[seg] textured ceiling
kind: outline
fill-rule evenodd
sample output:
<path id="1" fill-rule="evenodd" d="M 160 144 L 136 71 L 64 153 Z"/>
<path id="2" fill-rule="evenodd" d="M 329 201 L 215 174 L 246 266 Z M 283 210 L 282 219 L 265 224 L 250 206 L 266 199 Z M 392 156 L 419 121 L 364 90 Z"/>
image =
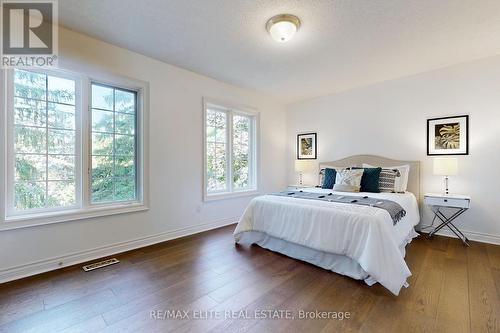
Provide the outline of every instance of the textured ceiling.
<path id="1" fill-rule="evenodd" d="M 226 82 L 268 93 L 287 103 L 421 72 L 500 53 L 500 0 L 494 0 L 90 0 L 60 0 L 60 22 L 65 26 L 105 41 Z M 285 44 L 275 43 L 265 31 L 265 24 L 268 18 L 281 13 L 290 13 L 299 16 L 302 21 L 301 28 L 293 40 Z"/>

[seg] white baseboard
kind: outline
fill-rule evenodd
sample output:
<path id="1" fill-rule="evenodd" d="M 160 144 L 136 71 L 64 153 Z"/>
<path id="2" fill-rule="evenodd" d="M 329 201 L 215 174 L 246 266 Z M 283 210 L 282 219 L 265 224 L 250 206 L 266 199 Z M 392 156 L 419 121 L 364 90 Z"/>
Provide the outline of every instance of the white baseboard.
<path id="1" fill-rule="evenodd" d="M 500 236 L 469 231 L 467 231 L 461 230 L 464 235 L 470 240 L 486 243 L 498 245 L 500 245 Z M 441 230 L 436 233 L 436 235 L 444 236 L 449 237 L 456 238 L 458 237 L 445 227 Z M 419 231 L 422 233 L 426 233 L 427 235 L 430 231 L 431 230 L 427 230 L 423 231 Z"/>
<path id="2" fill-rule="evenodd" d="M 221 220 L 171 231 L 127 241 L 104 246 L 84 251 L 69 254 L 44 260 L 0 270 L 0 283 L 3 283 L 65 267 L 85 262 L 139 248 L 186 236 L 237 223 L 240 217 L 236 217 Z"/>

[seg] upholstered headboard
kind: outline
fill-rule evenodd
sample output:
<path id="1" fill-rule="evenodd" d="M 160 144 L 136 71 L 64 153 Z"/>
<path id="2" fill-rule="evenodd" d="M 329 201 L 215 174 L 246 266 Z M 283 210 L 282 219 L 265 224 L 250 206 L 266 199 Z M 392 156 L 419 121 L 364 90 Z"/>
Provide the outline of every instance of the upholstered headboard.
<path id="1" fill-rule="evenodd" d="M 373 155 L 354 155 L 340 160 L 328 162 L 320 162 L 320 169 L 326 167 L 343 167 L 356 166 L 361 167 L 364 162 L 371 165 L 384 167 L 404 165 L 410 165 L 409 177 L 408 182 L 407 190 L 415 195 L 418 201 L 420 201 L 420 161 L 407 161 L 395 160 Z"/>

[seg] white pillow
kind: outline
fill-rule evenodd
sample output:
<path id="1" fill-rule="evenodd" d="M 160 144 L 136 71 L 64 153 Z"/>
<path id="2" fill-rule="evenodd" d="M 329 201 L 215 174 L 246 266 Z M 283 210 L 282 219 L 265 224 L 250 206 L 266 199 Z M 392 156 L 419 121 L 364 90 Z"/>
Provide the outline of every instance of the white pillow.
<path id="1" fill-rule="evenodd" d="M 396 178 L 395 187 L 395 192 L 406 192 L 408 183 L 409 175 L 410 165 L 404 165 L 400 166 L 395 166 L 381 167 L 384 169 L 396 169 L 400 172 L 401 176 Z M 366 168 L 373 168 L 376 167 L 369 164 L 363 163 L 363 167 Z"/>
<path id="2" fill-rule="evenodd" d="M 363 169 L 343 169 L 341 170 L 337 169 L 336 179 L 335 184 L 333 188 L 334 191 L 355 192 L 359 192 L 360 190 L 361 179 L 364 171 Z"/>

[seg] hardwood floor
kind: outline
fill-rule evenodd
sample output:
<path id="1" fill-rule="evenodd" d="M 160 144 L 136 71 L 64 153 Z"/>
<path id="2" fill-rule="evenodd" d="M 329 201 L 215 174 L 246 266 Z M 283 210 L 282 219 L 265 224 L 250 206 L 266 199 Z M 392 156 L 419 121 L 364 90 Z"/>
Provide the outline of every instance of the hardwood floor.
<path id="1" fill-rule="evenodd" d="M 235 226 L 231 226 L 117 255 L 121 263 L 91 272 L 83 272 L 79 265 L 0 285 L 0 332 L 209 332 L 453 332 L 500 332 L 500 246 L 472 242 L 471 248 L 463 247 L 459 240 L 439 236 L 431 240 L 421 237 L 413 241 L 408 247 L 406 260 L 413 274 L 409 281 L 410 287 L 402 290 L 399 297 L 395 297 L 379 285 L 369 287 L 363 283 L 257 247 L 235 246 L 231 235 Z M 287 310 L 290 315 L 298 316 L 299 311 L 321 311 L 350 312 L 350 319 L 269 319 L 235 318 L 246 313 L 253 316 L 255 309 L 262 314 L 266 309 Z M 165 317 L 165 310 L 190 310 L 188 318 L 152 319 L 152 311 L 156 317 Z M 194 313 L 205 318 L 193 319 Z"/>

